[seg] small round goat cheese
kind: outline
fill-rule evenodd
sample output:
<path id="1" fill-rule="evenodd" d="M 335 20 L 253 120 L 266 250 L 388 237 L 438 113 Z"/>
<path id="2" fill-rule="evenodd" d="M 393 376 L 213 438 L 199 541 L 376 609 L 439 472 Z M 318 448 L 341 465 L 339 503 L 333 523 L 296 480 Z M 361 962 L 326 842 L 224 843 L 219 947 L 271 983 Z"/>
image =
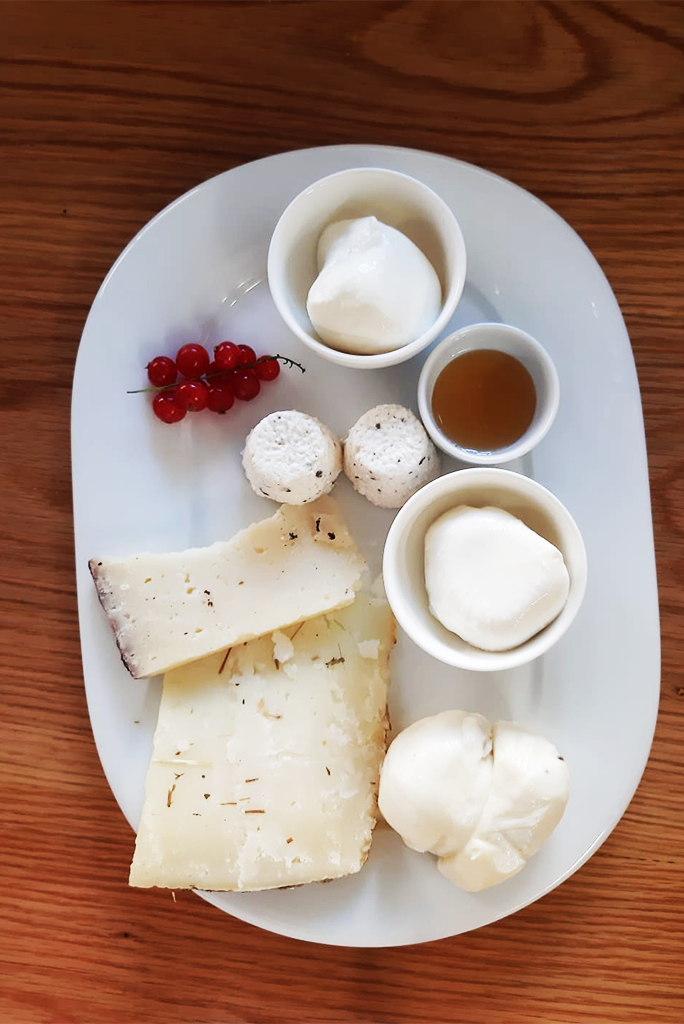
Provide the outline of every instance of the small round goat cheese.
<path id="1" fill-rule="evenodd" d="M 504 651 L 515 647 L 532 637 L 555 618 L 566 604 L 569 588 L 569 576 L 561 551 L 515 517 L 501 508 L 460 506 L 442 514 L 427 531 L 425 542 L 425 579 L 431 613 L 448 629 L 473 646 L 488 651 Z"/>
<path id="2" fill-rule="evenodd" d="M 243 466 L 247 477 L 255 493 L 285 504 L 300 505 L 312 502 L 330 491 L 342 467 L 341 444 L 329 429 L 316 418 L 295 410 L 273 413 L 261 420 L 248 435 L 243 455 Z"/>
<path id="3" fill-rule="evenodd" d="M 399 508 L 419 489 L 439 474 L 439 460 L 436 450 L 419 420 L 410 410 L 399 405 L 387 404 L 374 407 L 360 417 L 348 433 L 344 449 L 344 470 L 355 489 L 375 505 L 385 508 Z"/>

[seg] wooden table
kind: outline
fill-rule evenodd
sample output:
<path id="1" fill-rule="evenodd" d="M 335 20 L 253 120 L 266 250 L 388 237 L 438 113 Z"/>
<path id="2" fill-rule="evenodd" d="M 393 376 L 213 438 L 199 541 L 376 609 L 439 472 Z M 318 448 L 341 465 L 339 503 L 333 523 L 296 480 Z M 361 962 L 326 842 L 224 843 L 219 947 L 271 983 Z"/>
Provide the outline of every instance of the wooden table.
<path id="1" fill-rule="evenodd" d="M 1 920 L 0 1022 L 35 1022 L 556 1022 L 671 1022 L 684 1020 L 683 858 L 684 640 L 684 366 L 682 272 L 684 265 L 684 5 L 654 2 L 254 3 L 0 3 L 0 287 L 2 468 L 0 577 L 3 885 Z M 132 837 L 103 777 L 91 736 L 82 681 L 74 583 L 69 461 L 69 408 L 72 371 L 84 318 L 103 276 L 128 239 L 160 208 L 196 183 L 241 162 L 302 146 L 349 142 L 387 143 L 438 151 L 487 167 L 539 195 L 580 231 L 603 265 L 624 311 L 639 370 L 646 416 L 662 609 L 663 651 L 662 707 L 653 752 L 640 789 L 620 825 L 588 865 L 544 900 L 485 930 L 427 946 L 389 950 L 348 950 L 302 944 L 257 930 L 220 913 L 190 894 L 130 890 L 126 884 Z"/>

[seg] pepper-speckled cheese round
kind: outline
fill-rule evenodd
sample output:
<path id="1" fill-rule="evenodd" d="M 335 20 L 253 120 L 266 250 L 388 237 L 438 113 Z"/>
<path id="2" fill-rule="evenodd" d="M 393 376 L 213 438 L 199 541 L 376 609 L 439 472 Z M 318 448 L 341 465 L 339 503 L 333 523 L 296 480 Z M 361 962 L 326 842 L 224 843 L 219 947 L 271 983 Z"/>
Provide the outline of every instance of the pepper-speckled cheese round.
<path id="1" fill-rule="evenodd" d="M 362 415 L 350 430 L 344 447 L 344 470 L 356 490 L 377 506 L 385 508 L 399 508 L 421 487 L 439 474 L 439 459 L 435 448 L 422 425 L 410 409 L 395 404 L 378 405 Z"/>
<path id="2" fill-rule="evenodd" d="M 273 412 L 260 421 L 249 434 L 243 454 L 243 466 L 247 477 L 255 493 L 285 504 L 300 505 L 311 502 L 330 492 L 334 483 L 342 468 L 341 444 L 328 428 L 316 418 L 295 410 Z"/>

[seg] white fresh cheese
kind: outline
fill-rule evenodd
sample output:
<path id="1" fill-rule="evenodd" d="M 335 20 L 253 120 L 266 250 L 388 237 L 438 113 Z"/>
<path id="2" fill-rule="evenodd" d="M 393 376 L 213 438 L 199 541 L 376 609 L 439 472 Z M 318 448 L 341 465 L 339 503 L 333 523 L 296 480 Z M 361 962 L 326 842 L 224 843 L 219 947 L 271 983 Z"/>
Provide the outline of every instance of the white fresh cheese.
<path id="1" fill-rule="evenodd" d="M 293 650 L 284 667 L 273 656 L 285 646 L 281 633 L 261 638 L 166 674 L 144 804 L 130 876 L 131 885 L 247 891 L 297 885 L 358 872 L 366 859 L 376 819 L 377 784 L 385 747 L 387 690 L 394 623 L 386 601 L 361 593 L 352 606 L 286 630 Z M 358 646 L 377 641 L 376 658 L 362 657 Z"/>
<path id="2" fill-rule="evenodd" d="M 496 722 L 492 731 L 493 768 L 489 793 L 476 828 L 465 846 L 452 857 L 441 857 L 438 870 L 451 881 L 468 891 L 479 891 L 500 883 L 522 870 L 529 858 L 537 853 L 561 820 L 568 799 L 569 785 L 568 769 L 554 745 L 543 737 L 532 733 L 514 722 Z"/>
<path id="3" fill-rule="evenodd" d="M 448 629 L 473 646 L 488 651 L 501 651 L 514 648 L 536 634 L 557 616 L 565 605 L 569 590 L 569 575 L 561 551 L 507 511 L 493 507 L 478 508 L 458 506 L 439 517 L 427 530 L 425 542 L 425 577 L 431 613 Z"/>
<path id="4" fill-rule="evenodd" d="M 243 455 L 243 467 L 254 492 L 279 502 L 296 505 L 307 504 L 330 492 L 342 468 L 342 450 L 340 442 L 325 425 L 315 418 L 297 410 L 285 410 L 275 412 L 261 420 L 248 435 Z"/>
<path id="5" fill-rule="evenodd" d="M 440 856 L 449 856 L 461 850 L 470 839 L 480 819 L 491 786 L 492 766 L 491 724 L 482 715 L 458 710 L 450 710 L 418 721 L 398 734 L 392 743 L 382 772 L 380 804 L 383 815 L 390 825 L 400 833 L 407 846 L 420 852 L 430 851 Z"/>
<path id="6" fill-rule="evenodd" d="M 410 848 L 437 855 L 439 872 L 466 891 L 477 892 L 497 884 L 518 873 L 552 833 L 563 815 L 569 792 L 568 768 L 552 743 L 511 721 L 492 724 L 483 716 L 454 709 L 418 721 L 399 734 L 389 748 L 380 777 L 379 804 L 382 814 Z"/>
<path id="7" fill-rule="evenodd" d="M 415 340 L 432 326 L 439 314 L 441 305 L 441 286 L 436 272 L 422 251 L 402 232 L 378 220 L 374 215 L 355 219 L 334 222 L 326 227 L 320 237 L 317 250 L 319 273 L 308 294 L 307 310 L 314 328 L 322 340 L 334 349 L 361 354 L 371 354 L 395 350 Z"/>
<path id="8" fill-rule="evenodd" d="M 410 409 L 396 404 L 385 404 L 373 407 L 362 415 L 350 429 L 344 445 L 344 471 L 354 488 L 376 506 L 387 508 L 399 508 L 421 487 L 439 475 L 440 464 L 436 449 L 421 423 Z"/>
<path id="9" fill-rule="evenodd" d="M 101 603 L 108 616 L 124 663 L 135 678 L 152 676 L 242 642 L 352 603 L 361 574 L 367 568 L 333 500 L 326 498 L 302 507 L 284 505 L 270 518 L 248 527 L 229 541 L 171 554 L 145 553 L 121 559 L 103 557 L 89 562 Z"/>

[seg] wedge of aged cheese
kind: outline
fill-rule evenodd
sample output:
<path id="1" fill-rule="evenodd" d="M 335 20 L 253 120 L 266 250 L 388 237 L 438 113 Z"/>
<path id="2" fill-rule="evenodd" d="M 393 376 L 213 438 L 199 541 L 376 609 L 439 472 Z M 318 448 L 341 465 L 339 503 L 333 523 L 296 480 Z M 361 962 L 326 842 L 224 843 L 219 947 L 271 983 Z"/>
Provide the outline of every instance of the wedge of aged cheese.
<path id="1" fill-rule="evenodd" d="M 101 603 L 109 618 L 124 663 L 135 678 L 153 676 L 236 644 L 352 603 L 365 564 L 332 498 L 323 498 L 304 507 L 284 505 L 270 518 L 254 524 L 228 541 L 169 555 L 145 553 L 121 559 L 111 558 L 92 559 L 89 564 Z"/>
<path id="2" fill-rule="evenodd" d="M 390 650 L 394 642 L 394 621 L 385 599 L 360 593 L 353 605 L 183 667 L 166 675 L 130 880 L 132 886 L 254 891 L 341 877 L 359 870 L 366 859 L 376 819 L 378 778 L 385 750 L 386 706 Z"/>

